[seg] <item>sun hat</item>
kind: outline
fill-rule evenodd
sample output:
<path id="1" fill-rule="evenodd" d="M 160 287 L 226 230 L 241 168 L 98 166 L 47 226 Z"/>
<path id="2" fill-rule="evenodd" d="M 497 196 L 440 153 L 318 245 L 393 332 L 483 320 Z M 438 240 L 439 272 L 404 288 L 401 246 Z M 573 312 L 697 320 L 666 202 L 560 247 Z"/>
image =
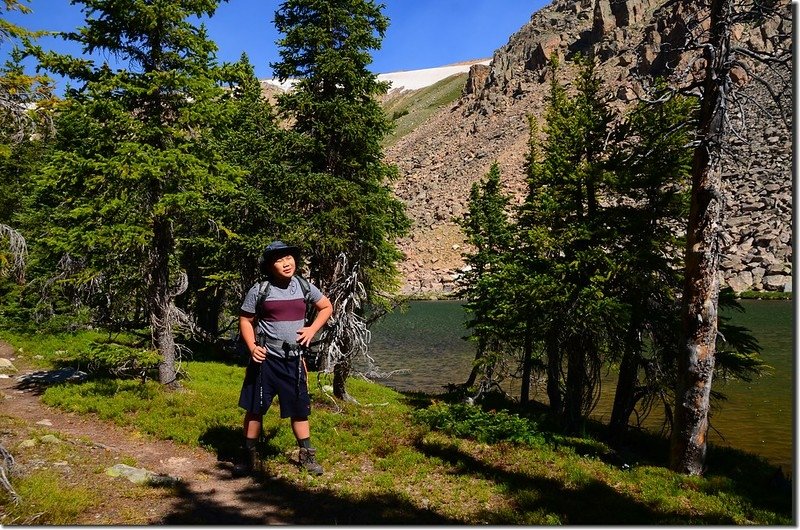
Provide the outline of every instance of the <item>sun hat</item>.
<path id="1" fill-rule="evenodd" d="M 277 240 L 270 243 L 265 249 L 262 255 L 259 263 L 262 270 L 266 269 L 278 258 L 285 255 L 292 255 L 298 263 L 300 259 L 300 249 L 295 246 L 288 245 L 280 240 Z"/>

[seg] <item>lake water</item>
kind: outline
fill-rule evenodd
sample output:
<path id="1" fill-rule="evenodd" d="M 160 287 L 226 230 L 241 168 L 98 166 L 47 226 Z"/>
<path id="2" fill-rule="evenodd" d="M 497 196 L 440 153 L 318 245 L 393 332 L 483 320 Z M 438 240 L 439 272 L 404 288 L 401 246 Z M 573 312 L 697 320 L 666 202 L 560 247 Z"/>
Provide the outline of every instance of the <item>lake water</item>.
<path id="1" fill-rule="evenodd" d="M 749 383 L 733 381 L 714 381 L 714 389 L 726 394 L 729 399 L 712 412 L 712 429 L 709 433 L 709 440 L 716 445 L 728 445 L 761 455 L 788 472 L 793 469 L 794 413 L 793 305 L 791 301 L 766 301 L 744 300 L 745 313 L 732 312 L 732 322 L 749 328 L 762 347 L 762 357 L 772 368 L 769 374 Z M 474 346 L 464 339 L 468 332 L 464 325 L 466 315 L 460 301 L 411 302 L 406 312 L 394 312 L 372 327 L 371 354 L 381 372 L 407 369 L 409 373 L 399 373 L 379 382 L 401 391 L 442 392 L 446 383 L 462 383 L 468 377 L 474 355 Z M 607 422 L 613 398 L 613 383 L 604 385 L 603 398 L 594 413 L 595 417 Z M 646 425 L 655 427 L 661 423 L 655 414 Z M 543 390 L 533 399 L 546 402 Z"/>

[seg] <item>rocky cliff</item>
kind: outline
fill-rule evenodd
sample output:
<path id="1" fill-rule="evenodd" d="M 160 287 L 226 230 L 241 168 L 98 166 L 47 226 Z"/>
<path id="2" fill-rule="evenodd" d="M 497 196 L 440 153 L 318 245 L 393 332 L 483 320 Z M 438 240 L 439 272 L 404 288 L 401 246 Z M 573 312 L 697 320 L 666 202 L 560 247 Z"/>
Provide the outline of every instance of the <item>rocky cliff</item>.
<path id="1" fill-rule="evenodd" d="M 446 294 L 454 289 L 454 281 L 462 267 L 463 237 L 454 219 L 463 216 L 471 184 L 484 176 L 494 161 L 499 163 L 505 188 L 520 200 L 524 191 L 523 168 L 528 136 L 527 115 L 542 116 L 549 72 L 547 57 L 554 53 L 563 61 L 578 52 L 588 53 L 592 49 L 601 62 L 599 68 L 616 109 L 625 109 L 643 93 L 642 80 L 666 70 L 686 72 L 687 80 L 701 69 L 674 54 L 675 44 L 684 36 L 679 2 L 663 5 L 657 0 L 558 0 L 532 15 L 531 20 L 495 52 L 489 65 L 472 66 L 461 98 L 426 121 L 387 150 L 387 158 L 398 165 L 401 176 L 394 186 L 397 194 L 405 202 L 414 224 L 411 235 L 400 242 L 406 258 L 401 267 L 406 279 L 402 290 L 406 294 Z M 732 75 L 748 105 L 743 116 L 734 108 L 731 116 L 740 118 L 725 148 L 723 167 L 727 203 L 720 276 L 733 290 L 791 290 L 792 208 L 791 89 L 783 95 L 782 106 L 774 105 L 769 91 L 783 89 L 792 73 L 785 70 L 760 70 L 750 63 Z M 769 49 L 779 32 L 792 32 L 784 23 L 774 21 L 747 28 L 737 26 L 736 42 L 751 49 Z M 564 81 L 570 81 L 572 72 L 569 66 L 558 70 Z M 749 71 L 768 81 L 769 88 L 750 77 Z"/>

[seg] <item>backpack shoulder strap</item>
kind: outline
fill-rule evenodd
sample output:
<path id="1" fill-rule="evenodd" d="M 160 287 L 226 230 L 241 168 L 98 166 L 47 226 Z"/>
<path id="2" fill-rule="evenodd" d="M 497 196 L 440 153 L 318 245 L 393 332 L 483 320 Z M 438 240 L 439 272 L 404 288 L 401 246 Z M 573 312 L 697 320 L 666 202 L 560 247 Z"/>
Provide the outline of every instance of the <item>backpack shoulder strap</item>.
<path id="1" fill-rule="evenodd" d="M 264 301 L 267 297 L 269 293 L 271 285 L 268 280 L 264 280 L 258 283 L 258 293 L 256 299 L 256 315 L 260 316 L 261 307 Z"/>
<path id="2" fill-rule="evenodd" d="M 301 276 L 297 275 L 294 277 L 296 277 L 300 285 L 302 293 L 303 293 L 305 301 L 307 305 L 311 304 L 310 296 L 310 285 L 307 279 Z"/>

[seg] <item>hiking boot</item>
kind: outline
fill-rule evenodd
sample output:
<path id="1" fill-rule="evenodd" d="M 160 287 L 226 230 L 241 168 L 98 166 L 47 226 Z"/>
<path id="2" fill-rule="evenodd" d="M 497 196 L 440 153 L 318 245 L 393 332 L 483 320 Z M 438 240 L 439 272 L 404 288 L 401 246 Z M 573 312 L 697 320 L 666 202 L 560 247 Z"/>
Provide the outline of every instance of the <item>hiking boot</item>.
<path id="1" fill-rule="evenodd" d="M 319 475 L 323 474 L 323 469 L 321 465 L 316 462 L 316 449 L 312 448 L 300 448 L 298 458 L 301 469 L 305 469 L 310 473 L 314 475 Z"/>
<path id="2" fill-rule="evenodd" d="M 252 474 L 260 470 L 261 466 L 261 461 L 257 450 L 254 446 L 253 448 L 242 447 L 239 458 L 233 468 L 233 474 L 237 476 L 243 476 Z"/>

